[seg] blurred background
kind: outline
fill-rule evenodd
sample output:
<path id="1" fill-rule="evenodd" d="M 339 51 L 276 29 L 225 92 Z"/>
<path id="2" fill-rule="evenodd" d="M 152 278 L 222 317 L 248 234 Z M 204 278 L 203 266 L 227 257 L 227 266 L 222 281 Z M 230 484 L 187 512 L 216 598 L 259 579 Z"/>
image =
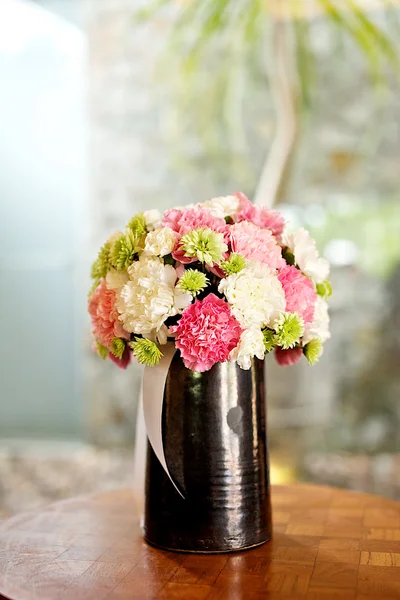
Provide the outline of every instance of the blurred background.
<path id="1" fill-rule="evenodd" d="M 276 204 L 294 228 L 304 224 L 318 241 L 320 252 L 331 261 L 334 292 L 331 302 L 332 337 L 319 364 L 311 368 L 302 363 L 286 370 L 267 359 L 269 439 L 273 483 L 304 480 L 362 490 L 400 499 L 400 106 L 399 99 L 400 3 L 394 0 L 180 0 L 0 0 L 0 272 L 0 517 L 71 495 L 129 484 L 133 482 L 137 408 L 141 371 L 135 365 L 125 373 L 91 353 L 90 325 L 86 313 L 89 266 L 106 237 L 139 210 L 191 203 L 241 190 L 261 204 Z"/>

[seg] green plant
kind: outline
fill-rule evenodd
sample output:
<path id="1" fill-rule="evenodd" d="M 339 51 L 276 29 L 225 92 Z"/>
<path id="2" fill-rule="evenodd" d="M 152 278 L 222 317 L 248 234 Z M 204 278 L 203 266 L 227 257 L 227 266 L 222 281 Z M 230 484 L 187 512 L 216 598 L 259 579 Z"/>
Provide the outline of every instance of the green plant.
<path id="1" fill-rule="evenodd" d="M 347 38 L 359 49 L 366 62 L 375 90 L 384 90 L 388 69 L 398 71 L 399 59 L 396 48 L 386 27 L 378 24 L 367 10 L 367 5 L 382 9 L 391 27 L 397 24 L 397 15 L 394 0 L 268 0 L 189 0 L 178 3 L 174 0 L 154 0 L 136 14 L 136 20 L 148 20 L 165 8 L 177 12 L 172 18 L 174 23 L 163 68 L 179 98 L 179 115 L 175 119 L 175 130 L 184 131 L 189 127 L 205 149 L 208 158 L 215 161 L 226 160 L 226 154 L 234 161 L 233 168 L 241 168 L 243 157 L 253 135 L 245 127 L 243 113 L 246 109 L 243 105 L 244 91 L 256 83 L 269 89 L 274 100 L 276 116 L 276 133 L 260 176 L 256 200 L 270 205 L 283 197 L 300 125 L 299 116 L 303 110 L 311 107 L 313 86 L 316 75 L 313 35 L 315 23 L 323 17 L 344 42 Z"/>

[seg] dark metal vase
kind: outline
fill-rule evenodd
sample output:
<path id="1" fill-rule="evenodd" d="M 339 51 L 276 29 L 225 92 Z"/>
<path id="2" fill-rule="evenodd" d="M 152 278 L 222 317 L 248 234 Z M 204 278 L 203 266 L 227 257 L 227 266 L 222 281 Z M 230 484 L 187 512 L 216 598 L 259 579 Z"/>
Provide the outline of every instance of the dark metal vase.
<path id="1" fill-rule="evenodd" d="M 167 378 L 164 398 L 163 419 L 163 437 L 166 460 L 171 475 L 184 497 L 178 494 L 149 445 L 147 457 L 144 537 L 149 543 L 165 549 L 188 552 L 211 553 L 242 550 L 265 543 L 271 537 L 271 514 L 268 457 L 266 443 L 265 397 L 264 388 L 264 362 L 254 358 L 250 371 L 243 370 L 234 363 L 217 364 L 204 374 L 185 369 L 178 351 L 174 356 Z"/>

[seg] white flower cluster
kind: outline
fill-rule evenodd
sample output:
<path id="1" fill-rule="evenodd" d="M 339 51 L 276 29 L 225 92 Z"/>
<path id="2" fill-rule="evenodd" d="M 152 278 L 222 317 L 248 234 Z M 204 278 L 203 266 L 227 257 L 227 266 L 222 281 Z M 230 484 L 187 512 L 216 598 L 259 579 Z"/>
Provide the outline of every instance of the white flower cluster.
<path id="1" fill-rule="evenodd" d="M 204 208 L 208 210 L 212 216 L 219 218 L 231 217 L 232 218 L 238 213 L 240 205 L 240 201 L 238 197 L 232 195 L 226 196 L 216 197 L 204 202 L 196 204 L 192 203 L 182 206 L 173 207 L 182 211 L 199 208 Z"/>
<path id="2" fill-rule="evenodd" d="M 198 205 L 202 207 L 208 209 L 210 213 L 214 216 L 219 218 L 232 217 L 238 212 L 240 202 L 238 197 L 232 195 L 232 196 L 217 197 Z"/>
<path id="3" fill-rule="evenodd" d="M 309 233 L 303 228 L 299 228 L 295 232 L 290 234 L 286 230 L 283 235 L 283 244 L 287 246 L 293 254 L 296 263 L 303 273 L 309 277 L 316 284 L 324 282 L 328 278 L 330 269 L 328 261 L 324 258 L 319 257 L 318 251 L 316 247 L 316 243 L 311 237 Z"/>
<path id="4" fill-rule="evenodd" d="M 239 345 L 231 352 L 230 360 L 236 360 L 240 367 L 247 370 L 251 367 L 251 359 L 255 356 L 263 359 L 265 352 L 262 327 L 274 327 L 275 322 L 285 310 L 285 295 L 281 284 L 275 274 L 253 261 L 247 261 L 247 267 L 238 273 L 230 275 L 221 281 L 218 290 L 226 296 L 232 312 L 244 329 L 241 335 Z"/>
<path id="5" fill-rule="evenodd" d="M 318 296 L 316 300 L 314 311 L 314 315 L 312 323 L 306 326 L 303 338 L 303 343 L 306 344 L 313 339 L 319 339 L 323 343 L 330 338 L 329 324 L 330 322 L 328 311 L 328 304 L 324 299 Z"/>
<path id="6" fill-rule="evenodd" d="M 252 327 L 254 328 L 245 329 L 241 335 L 239 345 L 233 350 L 231 352 L 229 357 L 231 361 L 236 361 L 242 369 L 247 370 L 251 368 L 251 359 L 255 356 L 260 359 L 264 358 L 265 351 L 263 334 L 260 328 Z"/>
<path id="7" fill-rule="evenodd" d="M 150 338 L 157 338 L 160 343 L 167 343 L 167 329 L 163 322 L 169 317 L 173 316 L 183 311 L 192 301 L 191 295 L 183 292 L 175 287 L 177 276 L 175 268 L 169 264 L 165 265 L 161 259 L 147 256 L 143 254 L 138 261 L 133 263 L 128 269 L 129 279 L 121 289 L 117 301 L 117 308 L 120 314 L 120 318 L 126 331 L 138 333 Z"/>
<path id="8" fill-rule="evenodd" d="M 224 294 L 231 306 L 232 312 L 239 322 L 245 328 L 259 328 L 271 326 L 285 309 L 285 295 L 281 284 L 276 275 L 265 268 L 257 267 L 249 260 L 248 266 L 239 272 L 222 279 L 218 288 L 220 292 Z"/>
<path id="9" fill-rule="evenodd" d="M 171 253 L 176 243 L 177 235 L 172 229 L 168 227 L 158 228 L 150 232 L 146 237 L 144 251 L 151 256 L 158 256 L 162 257 Z"/>
<path id="10" fill-rule="evenodd" d="M 150 209 L 152 210 L 144 211 L 143 215 L 145 220 L 147 231 L 151 231 L 161 226 L 162 217 L 161 212 L 156 209 Z"/>

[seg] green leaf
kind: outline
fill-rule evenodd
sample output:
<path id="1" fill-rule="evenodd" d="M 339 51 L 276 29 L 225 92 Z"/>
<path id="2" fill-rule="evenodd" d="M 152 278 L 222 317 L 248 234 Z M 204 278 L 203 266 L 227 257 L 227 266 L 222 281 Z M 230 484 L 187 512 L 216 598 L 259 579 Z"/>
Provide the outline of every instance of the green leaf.
<path id="1" fill-rule="evenodd" d="M 394 45 L 384 32 L 377 27 L 373 23 L 353 0 L 346 0 L 346 7 L 342 10 L 330 0 L 317 0 L 323 7 L 334 24 L 344 31 L 348 33 L 353 40 L 358 46 L 368 63 L 372 81 L 375 85 L 380 86 L 384 78 L 384 73 L 381 66 L 381 59 L 384 58 L 393 65 L 398 66 L 398 59 L 397 52 Z"/>
<path id="2" fill-rule="evenodd" d="M 287 247 L 286 247 L 282 249 L 282 255 L 287 264 L 292 266 L 295 265 L 295 259 L 294 255 L 291 250 Z"/>
<path id="3" fill-rule="evenodd" d="M 172 256 L 171 254 L 170 254 L 163 256 L 164 264 L 168 264 L 174 266 L 175 266 L 175 260 Z"/>
<path id="4" fill-rule="evenodd" d="M 243 128 L 243 102 L 247 90 L 268 90 L 268 78 L 265 67 L 265 55 L 271 30 L 267 27 L 272 20 L 268 0 L 192 0 L 178 3 L 174 0 L 149 0 L 145 10 L 139 12 L 143 18 L 151 18 L 165 8 L 171 9 L 177 17 L 172 23 L 168 48 L 163 54 L 157 79 L 167 74 L 174 100 L 167 124 L 174 139 L 175 163 L 178 168 L 190 171 L 195 166 L 212 163 L 216 172 L 221 163 L 245 184 L 253 185 L 258 171 L 248 158 L 248 143 L 254 139 L 253 131 Z M 341 39 L 351 39 L 360 51 L 366 62 L 372 83 L 380 94 L 387 89 L 385 85 L 387 66 L 398 70 L 399 60 L 395 44 L 383 28 L 377 25 L 363 8 L 359 0 L 315 0 L 324 10 L 324 17 Z M 316 74 L 316 58 L 312 43 L 313 23 L 305 19 L 288 19 L 288 25 L 292 27 L 295 43 L 291 49 L 295 54 L 303 110 L 311 106 Z M 194 156 L 180 153 L 177 131 L 196 140 L 200 144 Z"/>
<path id="5" fill-rule="evenodd" d="M 346 0 L 349 7 L 353 12 L 361 28 L 370 35 L 371 39 L 380 47 L 381 51 L 386 57 L 389 62 L 397 69 L 399 66 L 399 56 L 395 46 L 386 34 L 384 30 L 377 27 L 362 10 L 355 0 Z"/>
<path id="6" fill-rule="evenodd" d="M 294 32 L 296 52 L 296 59 L 298 74 L 298 79 L 300 88 L 302 104 L 307 110 L 311 105 L 311 100 L 312 90 L 315 83 L 315 57 L 310 47 L 310 41 L 312 33 L 310 23 L 306 20 L 295 19 L 292 23 Z"/>
<path id="7" fill-rule="evenodd" d="M 156 0 L 150 1 L 148 0 L 148 5 L 145 7 L 139 9 L 135 12 L 133 16 L 133 20 L 135 23 L 139 23 L 147 21 L 153 17 L 158 13 L 160 9 L 170 4 L 171 4 L 170 0 Z"/>

